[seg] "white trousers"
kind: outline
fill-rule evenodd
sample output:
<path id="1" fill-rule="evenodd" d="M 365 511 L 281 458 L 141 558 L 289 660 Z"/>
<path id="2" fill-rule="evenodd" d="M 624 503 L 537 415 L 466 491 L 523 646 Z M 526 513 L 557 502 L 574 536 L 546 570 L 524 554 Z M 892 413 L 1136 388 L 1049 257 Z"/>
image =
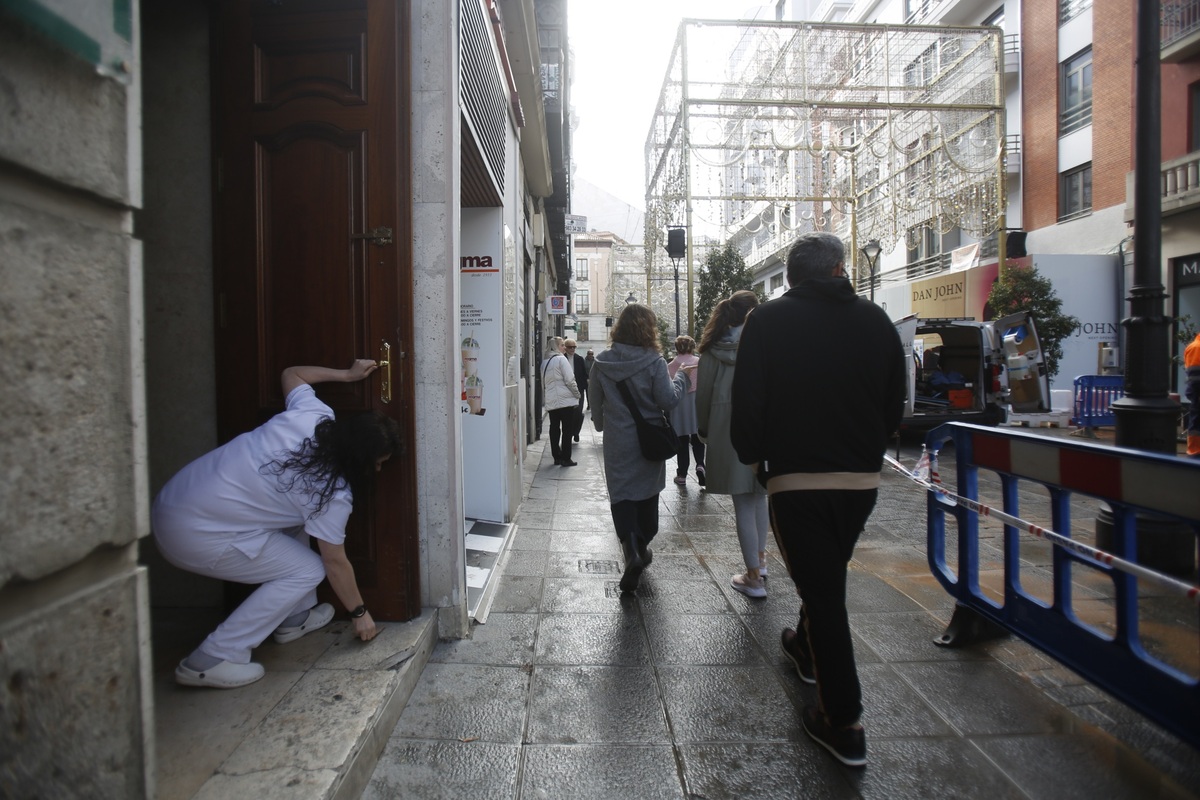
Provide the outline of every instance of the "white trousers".
<path id="1" fill-rule="evenodd" d="M 759 492 L 732 495 L 737 533 L 746 568 L 759 567 L 759 553 L 766 550 L 767 542 L 770 532 L 768 494 Z"/>
<path id="2" fill-rule="evenodd" d="M 249 663 L 251 650 L 261 644 L 289 616 L 312 608 L 316 603 L 316 586 L 326 577 L 321 557 L 309 547 L 309 537 L 302 528 L 270 532 L 262 549 L 255 557 L 249 557 L 219 535 L 212 537 L 213 549 L 204 548 L 205 534 L 187 535 L 187 547 L 173 547 L 172 537 L 158 537 L 158 544 L 165 557 L 178 567 L 209 577 L 246 584 L 262 584 L 201 643 L 200 650 L 207 655 L 238 664 Z"/>

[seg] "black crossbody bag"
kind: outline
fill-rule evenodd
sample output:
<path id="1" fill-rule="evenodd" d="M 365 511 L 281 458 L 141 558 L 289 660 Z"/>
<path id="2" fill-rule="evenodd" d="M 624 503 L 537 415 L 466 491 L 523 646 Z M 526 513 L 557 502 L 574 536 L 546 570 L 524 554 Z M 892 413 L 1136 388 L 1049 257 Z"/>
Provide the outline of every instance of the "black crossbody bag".
<path id="1" fill-rule="evenodd" d="M 625 380 L 615 382 L 634 420 L 641 452 L 644 458 L 653 462 L 663 462 L 677 455 L 678 447 L 678 438 L 672 427 L 666 412 L 662 412 L 659 420 L 651 421 L 644 418 L 640 413 Z"/>

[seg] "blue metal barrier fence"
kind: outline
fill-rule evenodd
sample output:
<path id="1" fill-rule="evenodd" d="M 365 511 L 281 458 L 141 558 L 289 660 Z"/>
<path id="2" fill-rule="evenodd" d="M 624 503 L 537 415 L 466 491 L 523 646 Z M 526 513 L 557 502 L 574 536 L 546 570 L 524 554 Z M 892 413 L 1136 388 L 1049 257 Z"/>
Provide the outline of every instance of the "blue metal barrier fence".
<path id="1" fill-rule="evenodd" d="M 1157 573 L 1137 563 L 1136 515 L 1141 510 L 1179 521 L 1196 537 L 1200 530 L 1200 461 L 1083 442 L 1058 440 L 1032 434 L 950 422 L 931 431 L 926 440 L 927 449 L 934 454 L 949 440 L 955 445 L 956 496 L 929 483 L 927 540 L 929 564 L 934 575 L 959 604 L 1022 638 L 1196 747 L 1200 747 L 1200 681 L 1147 653 L 1139 634 L 1139 581 L 1151 581 L 1196 603 L 1200 596 L 1193 573 L 1190 584 Z M 1110 637 L 1080 621 L 1073 608 L 1072 565 L 1081 563 L 1107 575 L 1114 583 L 1115 634 Z M 1105 501 L 1112 509 L 1113 527 L 1111 555 L 1071 540 L 1070 500 L 1074 493 Z M 1049 605 L 1022 589 L 1019 539 L 1023 530 L 1053 541 L 1052 574 L 1053 600 Z M 1003 520 L 1003 602 L 997 602 L 981 591 L 978 517 L 982 512 Z M 1052 532 L 1027 523 L 1019 528 L 1018 482 L 1037 482 L 1049 492 Z M 978 469 L 993 471 L 1000 477 L 1003 508 L 999 513 L 978 502 Z M 953 569 L 946 563 L 946 514 L 953 517 L 957 526 L 957 564 Z"/>
<path id="2" fill-rule="evenodd" d="M 1115 417 L 1111 409 L 1112 404 L 1124 396 L 1124 377 L 1120 375 L 1082 375 L 1075 378 L 1073 384 L 1073 399 L 1071 424 L 1086 429 L 1102 426 L 1115 426 Z"/>

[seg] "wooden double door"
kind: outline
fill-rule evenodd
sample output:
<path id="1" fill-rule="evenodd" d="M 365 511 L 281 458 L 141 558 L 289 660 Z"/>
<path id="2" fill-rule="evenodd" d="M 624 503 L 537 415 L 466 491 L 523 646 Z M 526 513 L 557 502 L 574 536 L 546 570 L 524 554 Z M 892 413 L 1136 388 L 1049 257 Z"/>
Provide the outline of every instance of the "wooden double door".
<path id="1" fill-rule="evenodd" d="M 410 189 L 408 3 L 401 0 L 226 0 L 213 5 L 215 292 L 219 434 L 222 442 L 256 426 L 284 407 L 279 377 L 284 367 L 300 364 L 347 367 L 355 357 L 388 362 L 366 382 L 321 384 L 317 394 L 339 414 L 376 409 L 398 420 L 405 434 L 405 454 L 384 466 L 371 496 L 356 499 L 346 545 L 366 602 L 378 620 L 407 620 L 420 613 L 412 363 L 411 193 Z"/>

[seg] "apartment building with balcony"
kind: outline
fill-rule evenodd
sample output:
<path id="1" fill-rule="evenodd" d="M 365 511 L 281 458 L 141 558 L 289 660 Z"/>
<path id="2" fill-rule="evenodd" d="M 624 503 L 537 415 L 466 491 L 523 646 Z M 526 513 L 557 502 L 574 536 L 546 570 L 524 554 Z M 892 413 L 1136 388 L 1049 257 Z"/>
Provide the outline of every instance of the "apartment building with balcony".
<path id="1" fill-rule="evenodd" d="M 1002 74 L 1005 108 L 1003 171 L 1007 204 L 1000 233 L 976 239 L 960 230 L 923 230 L 878 259 L 876 297 L 894 315 L 924 312 L 919 299 L 938 292 L 942 284 L 965 284 L 984 296 L 998 274 L 1001 243 L 1010 262 L 1032 264 L 1053 281 L 1066 311 L 1081 319 L 1081 329 L 1065 344 L 1057 388 L 1068 387 L 1074 375 L 1093 372 L 1100 343 L 1118 341 L 1126 306 L 1121 299 L 1126 281 L 1119 264 L 1129 251 L 1130 219 L 1125 183 L 1133 168 L 1133 67 L 1135 10 L 1127 0 L 1058 0 L 1054 2 L 1000 2 L 988 0 L 826 0 L 779 7 L 795 19 L 899 25 L 992 25 L 1004 31 Z M 1164 71 L 1164 157 L 1186 158 L 1183 128 L 1192 131 L 1191 120 L 1179 119 L 1192 77 L 1184 64 Z M 982 303 L 965 302 L 960 314 L 981 314 Z M 1172 58 L 1186 59 L 1186 45 L 1174 44 Z M 1171 11 L 1171 1 L 1163 7 L 1185 21 L 1195 11 Z M 1180 244 L 1180 256 L 1200 250 Z M 1176 100 L 1168 100 L 1168 83 L 1175 87 Z"/>
<path id="2" fill-rule="evenodd" d="M 1170 313 L 1177 318 L 1176 331 L 1183 332 L 1200 326 L 1200 0 L 1163 0 L 1160 32 L 1162 113 L 1161 120 L 1161 169 L 1160 176 L 1163 283 L 1167 288 Z M 1134 175 L 1130 170 L 1126 182 L 1125 221 L 1132 223 L 1137 215 L 1134 192 Z M 1175 389 L 1182 389 L 1182 372 L 1175 374 Z M 1181 356 L 1184 344 L 1178 341 L 1175 346 Z"/>

